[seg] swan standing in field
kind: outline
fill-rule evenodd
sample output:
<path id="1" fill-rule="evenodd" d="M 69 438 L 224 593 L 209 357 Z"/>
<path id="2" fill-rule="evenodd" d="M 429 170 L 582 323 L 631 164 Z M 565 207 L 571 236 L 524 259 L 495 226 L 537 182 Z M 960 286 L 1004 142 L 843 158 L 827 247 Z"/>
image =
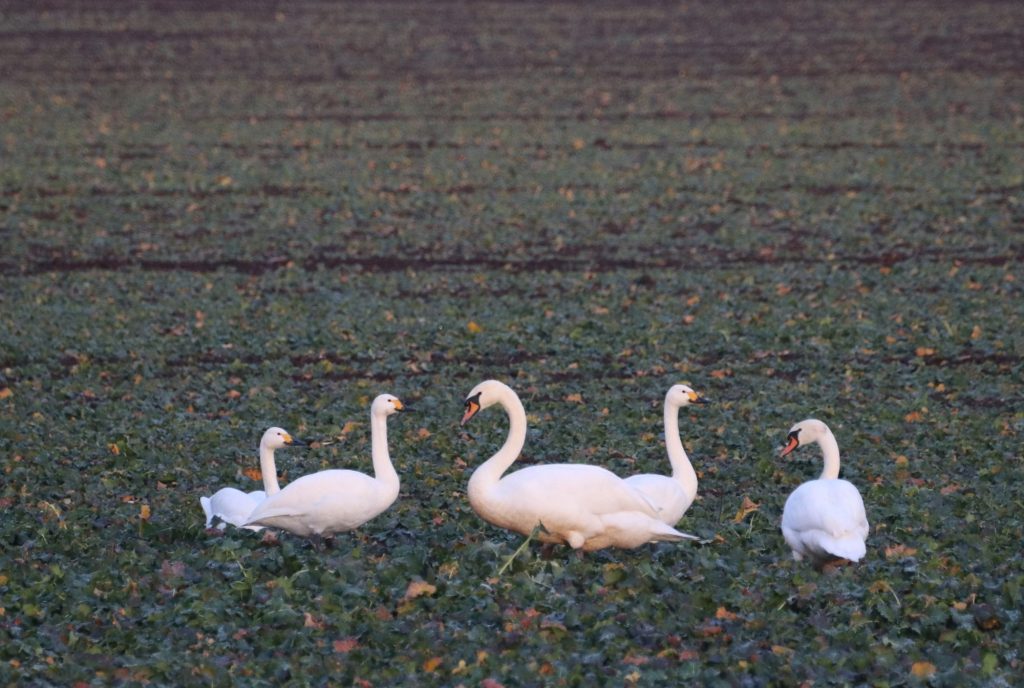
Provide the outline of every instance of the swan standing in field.
<path id="1" fill-rule="evenodd" d="M 271 427 L 262 436 L 259 448 L 261 470 L 264 490 L 247 492 L 231 487 L 222 488 L 209 497 L 200 497 L 200 502 L 206 516 L 206 527 L 211 527 L 215 519 L 222 521 L 219 526 L 222 530 L 228 524 L 260 530 L 260 526 L 246 526 L 249 515 L 267 496 L 275 494 L 280 491 L 276 471 L 274 451 L 285 446 L 306 446 L 304 442 L 295 439 L 286 431 L 278 427 Z"/>
<path id="2" fill-rule="evenodd" d="M 682 533 L 658 519 L 656 508 L 638 491 L 614 474 L 600 467 L 581 464 L 552 464 L 527 467 L 504 476 L 505 472 L 518 457 L 525 443 L 527 420 L 521 401 L 509 386 L 494 380 L 488 380 L 474 387 L 465 401 L 464 424 L 480 411 L 496 404 L 502 406 L 509 416 L 510 426 L 508 436 L 498 452 L 474 471 L 468 483 L 468 495 L 472 507 L 486 522 L 529 536 L 538 526 L 542 527 L 537 538 L 546 543 L 565 543 L 575 549 L 591 551 L 609 547 L 634 548 L 649 542 L 699 539 L 694 536 Z"/>
<path id="3" fill-rule="evenodd" d="M 391 395 L 384 394 L 377 397 L 371 405 L 371 448 L 374 477 L 353 470 L 333 469 L 303 476 L 290 483 L 276 494 L 268 497 L 250 514 L 246 525 L 280 528 L 301 536 L 325 536 L 352 530 L 383 512 L 397 499 L 400 485 L 398 475 L 392 464 L 387 447 L 387 417 L 397 412 L 408 410 L 399 399 Z"/>
<path id="4" fill-rule="evenodd" d="M 849 482 L 838 478 L 840 470 L 840 457 L 836 438 L 824 422 L 814 419 L 808 419 L 794 425 L 788 435 L 788 442 L 780 456 L 786 456 L 797 447 L 817 442 L 821 447 L 824 457 L 824 469 L 819 479 L 806 482 L 797 487 L 786 501 L 781 522 L 782 533 L 797 562 L 807 557 L 818 567 L 834 559 L 844 559 L 855 562 L 861 559 L 866 553 L 865 539 L 870 531 L 862 498 L 856 487 Z"/>
<path id="5" fill-rule="evenodd" d="M 691 464 L 680 439 L 678 422 L 679 410 L 691 404 L 704 404 L 708 402 L 687 385 L 678 384 L 669 388 L 664 401 L 664 425 L 666 449 L 672 469 L 672 475 L 642 474 L 631 476 L 625 479 L 626 483 L 638 490 L 658 509 L 657 518 L 670 526 L 676 525 L 694 501 L 698 487 L 698 476 Z"/>

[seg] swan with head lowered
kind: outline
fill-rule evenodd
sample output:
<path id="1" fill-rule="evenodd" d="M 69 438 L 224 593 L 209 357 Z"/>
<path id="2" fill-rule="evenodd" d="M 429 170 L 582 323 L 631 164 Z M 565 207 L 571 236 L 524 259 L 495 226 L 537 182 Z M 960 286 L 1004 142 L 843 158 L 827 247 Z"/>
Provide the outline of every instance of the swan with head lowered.
<path id="1" fill-rule="evenodd" d="M 267 496 L 273 495 L 280 491 L 276 470 L 274 451 L 287 446 L 307 446 L 304 442 L 295 439 L 286 431 L 278 427 L 270 427 L 262 436 L 259 448 L 261 470 L 264 490 L 247 492 L 231 487 L 222 488 L 209 497 L 200 497 L 200 502 L 206 516 L 206 527 L 211 527 L 215 520 L 219 520 L 221 530 L 227 524 L 246 527 L 253 530 L 260 530 L 260 526 L 245 526 L 250 514 Z"/>
<path id="2" fill-rule="evenodd" d="M 780 456 L 785 456 L 800 446 L 816 443 L 823 449 L 824 469 L 819 479 L 803 483 L 794 490 L 785 503 L 781 525 L 783 535 L 797 562 L 807 557 L 818 567 L 837 559 L 856 562 L 866 554 L 865 540 L 870 530 L 862 498 L 856 487 L 848 481 L 839 479 L 840 457 L 837 441 L 827 425 L 820 420 L 808 419 L 794 425 L 788 435 L 788 442 Z"/>
<path id="3" fill-rule="evenodd" d="M 407 410 L 399 399 L 389 394 L 377 396 L 371 406 L 371 449 L 374 477 L 352 470 L 339 469 L 327 470 L 303 476 L 290 483 L 276 494 L 268 497 L 249 515 L 246 525 L 279 528 L 301 536 L 327 536 L 354 529 L 383 512 L 397 499 L 400 486 L 398 475 L 392 464 L 387 447 L 387 418 L 394 413 Z"/>
<path id="4" fill-rule="evenodd" d="M 509 416 L 510 426 L 508 436 L 498 452 L 475 470 L 468 483 L 468 495 L 472 508 L 485 520 L 497 526 L 529 536 L 540 526 L 537 538 L 546 543 L 564 543 L 577 550 L 592 551 L 608 547 L 634 548 L 649 542 L 699 539 L 678 531 L 658 519 L 657 510 L 643 494 L 606 469 L 596 466 L 580 464 L 552 464 L 532 466 L 504 475 L 507 470 L 518 457 L 525 443 L 527 420 L 523 405 L 513 390 L 499 381 L 488 380 L 474 387 L 465 401 L 463 425 L 480 411 L 494 405 L 501 405 Z"/>
<path id="5" fill-rule="evenodd" d="M 692 504 L 697 494 L 698 478 L 682 444 L 679 433 L 678 417 L 680 409 L 691 404 L 704 404 L 708 401 L 686 385 L 676 384 L 669 389 L 664 399 L 664 425 L 666 449 L 672 469 L 671 476 L 655 474 L 640 474 L 625 478 L 626 483 L 638 490 L 658 509 L 657 517 L 666 524 L 674 526 Z"/>

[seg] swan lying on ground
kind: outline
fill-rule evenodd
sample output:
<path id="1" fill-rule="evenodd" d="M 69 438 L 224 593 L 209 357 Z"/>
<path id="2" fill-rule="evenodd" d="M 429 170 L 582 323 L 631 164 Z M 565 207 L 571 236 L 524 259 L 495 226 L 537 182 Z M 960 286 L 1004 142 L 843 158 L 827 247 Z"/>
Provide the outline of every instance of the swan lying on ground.
<path id="1" fill-rule="evenodd" d="M 245 526 L 251 512 L 268 496 L 280 491 L 276 470 L 274 451 L 285 446 L 305 446 L 304 442 L 295 439 L 286 431 L 278 427 L 271 427 L 262 436 L 259 449 L 261 470 L 264 490 L 247 492 L 231 487 L 222 488 L 209 497 L 200 497 L 200 502 L 206 516 L 206 527 L 211 527 L 216 519 L 220 521 L 219 527 L 223 530 L 227 523 L 259 531 L 260 526 Z"/>
<path id="2" fill-rule="evenodd" d="M 678 422 L 679 410 L 691 404 L 704 404 L 708 402 L 687 385 L 676 384 L 669 389 L 664 399 L 664 425 L 666 449 L 672 469 L 672 475 L 642 474 L 631 476 L 625 479 L 626 483 L 638 490 L 658 509 L 657 517 L 666 524 L 674 526 L 692 504 L 697 494 L 698 484 L 697 475 L 691 464 L 680 439 Z"/>
<path id="3" fill-rule="evenodd" d="M 509 416 L 510 427 L 507 439 L 497 453 L 476 469 L 469 480 L 468 495 L 472 507 L 486 522 L 526 535 L 531 535 L 538 526 L 542 527 L 537 536 L 542 542 L 567 544 L 573 548 L 591 551 L 609 547 L 634 548 L 649 542 L 699 539 L 694 536 L 682 533 L 658 519 L 657 510 L 643 494 L 609 471 L 596 466 L 580 464 L 552 464 L 527 467 L 504 476 L 505 472 L 518 457 L 525 443 L 527 421 L 524 407 L 513 390 L 501 382 L 488 380 L 474 387 L 465 401 L 464 424 L 480 411 L 496 404 L 502 406 Z"/>
<path id="4" fill-rule="evenodd" d="M 325 536 L 352 530 L 383 512 L 397 499 L 400 485 L 398 475 L 390 460 L 387 444 L 387 416 L 407 409 L 399 399 L 391 395 L 385 394 L 376 397 L 371 406 L 371 447 L 374 477 L 352 470 L 339 469 L 327 470 L 300 477 L 275 494 L 266 498 L 249 516 L 246 525 L 280 528 L 301 536 Z"/>

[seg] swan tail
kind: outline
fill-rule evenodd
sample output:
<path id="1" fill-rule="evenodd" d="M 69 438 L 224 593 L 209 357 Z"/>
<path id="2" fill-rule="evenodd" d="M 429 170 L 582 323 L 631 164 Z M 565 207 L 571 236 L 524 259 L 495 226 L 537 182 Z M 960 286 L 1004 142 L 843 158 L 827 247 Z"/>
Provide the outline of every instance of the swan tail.
<path id="1" fill-rule="evenodd" d="M 823 549 L 834 556 L 850 560 L 854 562 L 858 561 L 866 555 L 866 546 L 864 540 L 854 535 L 850 535 L 843 537 L 833 537 L 825 536 L 820 543 Z"/>
<path id="2" fill-rule="evenodd" d="M 657 541 L 676 542 L 684 540 L 692 540 L 699 541 L 702 539 L 697 536 L 679 531 L 669 525 L 659 522 L 652 526 L 653 535 L 652 540 Z"/>
<path id="3" fill-rule="evenodd" d="M 214 516 L 211 503 L 211 499 L 204 496 L 199 499 L 206 518 L 205 527 L 210 528 L 212 524 Z"/>

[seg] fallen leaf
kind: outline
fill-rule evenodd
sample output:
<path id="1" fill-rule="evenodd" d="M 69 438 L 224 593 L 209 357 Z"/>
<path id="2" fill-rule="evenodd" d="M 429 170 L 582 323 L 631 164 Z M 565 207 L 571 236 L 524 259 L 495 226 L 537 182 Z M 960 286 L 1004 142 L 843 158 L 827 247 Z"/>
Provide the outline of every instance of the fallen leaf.
<path id="1" fill-rule="evenodd" d="M 483 328 L 478 324 L 474 321 L 470 321 L 466 327 L 467 331 L 473 334 L 477 334 L 481 332 Z"/>
<path id="2" fill-rule="evenodd" d="M 140 519 L 144 521 L 148 520 L 151 516 L 151 507 L 147 504 L 143 504 L 140 508 Z"/>
<path id="3" fill-rule="evenodd" d="M 408 585 L 402 601 L 408 601 L 424 595 L 433 595 L 437 590 L 436 586 L 421 580 L 412 580 Z"/>
<path id="4" fill-rule="evenodd" d="M 249 467 L 242 470 L 243 475 L 255 481 L 262 481 L 262 473 L 260 469 L 255 467 Z"/>
<path id="5" fill-rule="evenodd" d="M 896 544 L 898 545 L 889 546 L 885 548 L 884 552 L 887 559 L 902 557 L 907 557 L 915 555 L 917 551 L 916 548 L 908 547 L 902 544 Z"/>
<path id="6" fill-rule="evenodd" d="M 333 650 L 337 653 L 347 653 L 359 647 L 358 640 L 352 637 L 340 639 L 333 641 Z"/>
<path id="7" fill-rule="evenodd" d="M 315 617 L 309 612 L 304 612 L 304 627 L 306 628 L 323 629 L 325 625 L 323 621 Z"/>
<path id="8" fill-rule="evenodd" d="M 582 393 L 574 393 L 568 395 L 564 397 L 564 400 L 568 402 L 583 403 Z"/>
<path id="9" fill-rule="evenodd" d="M 937 669 L 935 665 L 926 661 L 919 661 L 912 664 L 911 671 L 912 675 L 918 678 L 928 678 L 935 674 Z"/>
<path id="10" fill-rule="evenodd" d="M 728 610 L 723 606 L 717 608 L 715 615 L 715 618 L 721 620 L 734 620 L 738 618 L 738 615 Z"/>
<path id="11" fill-rule="evenodd" d="M 731 369 L 717 369 L 710 372 L 711 377 L 719 379 L 731 376 L 732 372 Z"/>
<path id="12" fill-rule="evenodd" d="M 924 417 L 922 413 L 918 411 L 914 411 L 905 415 L 904 418 L 905 422 L 914 423 L 922 421 Z"/>
<path id="13" fill-rule="evenodd" d="M 485 678 L 481 683 L 481 688 L 505 688 L 503 684 L 496 680 L 491 678 Z"/>
<path id="14" fill-rule="evenodd" d="M 759 510 L 759 504 L 755 503 L 748 497 L 744 496 L 742 503 L 734 518 L 734 523 L 741 523 L 746 517 L 748 515 Z"/>
<path id="15" fill-rule="evenodd" d="M 935 355 L 936 351 L 934 348 L 921 346 L 915 349 L 915 354 L 919 357 L 925 357 Z"/>
<path id="16" fill-rule="evenodd" d="M 423 670 L 428 673 L 432 673 L 436 671 L 441 664 L 443 660 L 439 657 L 435 656 L 427 660 L 423 664 Z"/>
<path id="17" fill-rule="evenodd" d="M 5 399 L 9 398 L 13 395 L 13 391 L 8 387 L 0 388 L 0 399 Z"/>

